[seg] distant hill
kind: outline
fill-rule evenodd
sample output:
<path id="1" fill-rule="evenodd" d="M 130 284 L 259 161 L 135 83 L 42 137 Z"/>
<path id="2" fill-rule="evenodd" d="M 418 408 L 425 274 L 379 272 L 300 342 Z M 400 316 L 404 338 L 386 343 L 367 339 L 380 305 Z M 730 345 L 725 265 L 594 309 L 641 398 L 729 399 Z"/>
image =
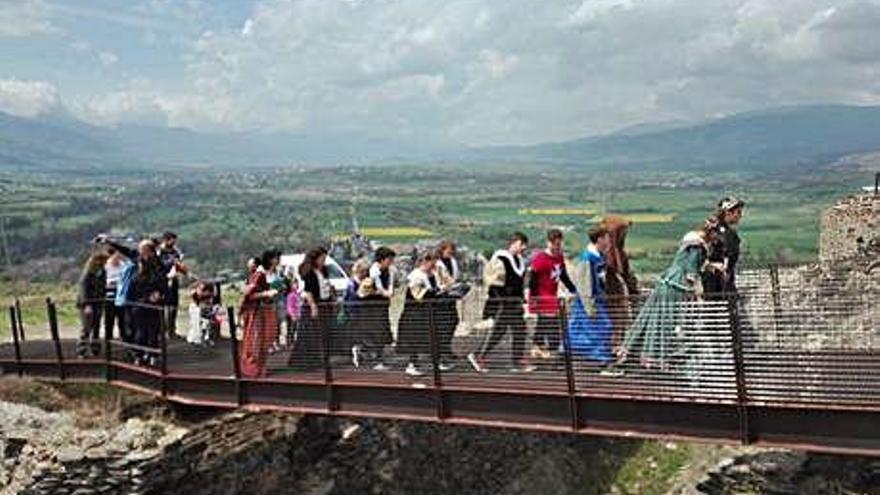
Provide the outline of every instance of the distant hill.
<path id="1" fill-rule="evenodd" d="M 60 118 L 46 119 L 30 119 L 17 117 L 0 112 L 0 169 L 47 170 L 63 170 L 80 171 L 103 168 L 111 163 L 116 163 L 125 157 L 125 153 L 113 143 L 107 140 L 100 129 L 77 121 Z"/>
<path id="2" fill-rule="evenodd" d="M 500 159 L 540 161 L 600 168 L 664 169 L 669 170 L 713 169 L 724 166 L 763 170 L 769 170 L 796 165 L 806 165 L 827 163 L 844 155 L 880 149 L 880 107 L 862 107 L 825 105 L 792 107 L 740 114 L 708 122 L 652 131 L 635 127 L 616 134 L 532 146 L 489 148 L 472 151 L 471 159 Z"/>
<path id="3" fill-rule="evenodd" d="M 880 107 L 862 107 L 826 105 L 792 107 L 740 114 L 712 121 L 699 123 L 674 122 L 635 125 L 613 134 L 539 145 L 443 150 L 416 143 L 373 138 L 350 134 L 204 133 L 184 129 L 150 126 L 97 127 L 63 116 L 26 119 L 0 113 L 0 169 L 99 171 L 124 165 L 128 170 L 167 166 L 210 165 L 235 168 L 318 164 L 433 163 L 448 161 L 538 163 L 595 168 L 675 170 L 716 169 L 720 167 L 772 171 L 794 166 L 809 166 L 831 162 L 845 155 L 880 150 Z"/>
<path id="4" fill-rule="evenodd" d="M 301 135 L 273 133 L 203 133 L 181 128 L 135 125 L 111 127 L 98 127 L 67 118 L 20 118 L 0 112 L 0 169 L 65 170 L 97 170 L 124 165 L 128 170 L 159 166 L 181 167 L 206 164 L 222 167 L 267 167 L 291 165 L 371 163 L 384 159 L 424 159 L 437 149 L 357 135 L 341 134 L 323 134 Z"/>

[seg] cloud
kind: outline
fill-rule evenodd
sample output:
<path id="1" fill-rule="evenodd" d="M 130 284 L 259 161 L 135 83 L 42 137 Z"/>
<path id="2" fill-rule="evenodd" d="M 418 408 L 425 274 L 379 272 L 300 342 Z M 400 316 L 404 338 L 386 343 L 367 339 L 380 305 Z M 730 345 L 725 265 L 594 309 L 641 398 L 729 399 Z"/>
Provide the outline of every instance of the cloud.
<path id="1" fill-rule="evenodd" d="M 273 129 L 293 131 L 344 131 L 389 138 L 400 137 L 433 143 L 484 144 L 522 143 L 561 139 L 599 133 L 640 122 L 700 118 L 779 105 L 821 102 L 868 103 L 880 101 L 880 0 L 561 0 L 536 4 L 530 0 L 364 1 L 322 0 L 261 0 L 238 22 L 201 31 L 181 56 L 185 64 L 182 80 L 150 82 L 150 88 L 132 86 L 109 95 L 96 95 L 84 106 L 104 122 L 123 121 L 139 116 L 160 117 L 170 124 L 207 129 Z M 165 0 L 151 0 L 150 9 L 166 10 L 178 4 Z"/>
<path id="2" fill-rule="evenodd" d="M 102 51 L 98 53 L 98 59 L 102 65 L 107 66 L 111 66 L 115 64 L 119 60 L 117 55 L 111 51 Z"/>
<path id="3" fill-rule="evenodd" d="M 14 79 L 1 79 L 0 84 L 0 111 L 18 116 L 31 118 L 57 110 L 60 106 L 58 92 L 55 86 L 50 83 L 39 81 L 25 81 Z"/>
<path id="4" fill-rule="evenodd" d="M 49 6 L 43 0 L 2 0 L 0 4 L 0 38 L 23 38 L 37 36 L 53 35 L 62 32 L 51 21 L 51 14 Z"/>

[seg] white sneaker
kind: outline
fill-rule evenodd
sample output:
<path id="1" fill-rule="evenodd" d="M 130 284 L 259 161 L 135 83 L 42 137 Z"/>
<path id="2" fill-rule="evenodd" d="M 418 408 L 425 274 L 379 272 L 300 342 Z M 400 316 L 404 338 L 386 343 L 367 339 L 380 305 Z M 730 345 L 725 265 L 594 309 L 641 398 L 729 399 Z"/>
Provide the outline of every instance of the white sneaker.
<path id="1" fill-rule="evenodd" d="M 529 364 L 525 364 L 520 366 L 513 366 L 508 370 L 512 373 L 529 373 L 533 372 L 537 369 L 536 366 Z"/>
<path id="2" fill-rule="evenodd" d="M 419 377 L 424 375 L 424 373 L 418 369 L 414 363 L 409 363 L 406 368 L 404 373 L 410 376 Z"/>
<path id="3" fill-rule="evenodd" d="M 438 364 L 438 369 L 443 372 L 453 370 L 455 367 L 455 365 L 450 363 L 442 362 Z"/>
<path id="4" fill-rule="evenodd" d="M 476 372 L 481 373 L 485 373 L 489 371 L 481 363 L 474 353 L 470 353 L 467 355 L 467 359 Z"/>
<path id="5" fill-rule="evenodd" d="M 383 362 L 378 362 L 380 363 L 375 364 L 372 369 L 376 371 L 386 371 L 390 369 L 390 367 Z"/>
<path id="6" fill-rule="evenodd" d="M 599 373 L 601 376 L 610 377 L 619 377 L 624 376 L 625 372 L 621 369 L 612 367 L 606 367 L 601 369 Z"/>
<path id="7" fill-rule="evenodd" d="M 360 366 L 360 350 L 359 346 L 356 345 L 351 348 L 352 363 L 355 368 L 359 368 Z"/>

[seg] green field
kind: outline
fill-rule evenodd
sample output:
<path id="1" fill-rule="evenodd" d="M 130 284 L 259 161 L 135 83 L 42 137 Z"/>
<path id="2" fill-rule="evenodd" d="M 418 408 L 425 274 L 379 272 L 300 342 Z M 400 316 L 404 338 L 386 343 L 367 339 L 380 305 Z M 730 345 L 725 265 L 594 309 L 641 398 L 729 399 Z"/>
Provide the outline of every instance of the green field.
<path id="1" fill-rule="evenodd" d="M 175 229 L 190 266 L 201 277 L 223 269 L 240 269 L 247 258 L 272 245 L 288 252 L 327 242 L 350 229 L 353 216 L 377 242 L 414 242 L 447 237 L 455 239 L 472 250 L 491 252 L 504 244 L 511 231 L 524 230 L 539 246 L 548 227 L 567 229 L 569 253 L 582 249 L 588 228 L 604 213 L 624 214 L 634 220 L 628 244 L 638 273 L 658 273 L 669 261 L 682 234 L 700 224 L 720 196 L 736 193 L 749 203 L 741 230 L 748 262 L 803 261 L 815 258 L 820 212 L 839 197 L 857 189 L 865 175 L 843 171 L 769 175 L 738 173 L 593 173 L 560 167 L 486 165 L 478 167 L 443 164 L 434 166 L 360 167 L 258 170 L 243 172 L 200 170 L 165 171 L 156 175 L 128 174 L 84 179 L 59 173 L 22 175 L 0 172 L 0 203 L 9 249 L 10 267 L 3 262 L 2 281 L 6 295 L 12 283 L 74 281 L 95 233 L 108 232 L 136 236 Z"/>

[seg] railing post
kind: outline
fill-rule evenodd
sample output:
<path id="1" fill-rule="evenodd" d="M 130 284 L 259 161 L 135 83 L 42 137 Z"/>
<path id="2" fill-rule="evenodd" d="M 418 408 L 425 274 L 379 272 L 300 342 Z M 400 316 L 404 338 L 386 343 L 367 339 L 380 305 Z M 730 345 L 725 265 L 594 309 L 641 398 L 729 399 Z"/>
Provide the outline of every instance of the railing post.
<path id="1" fill-rule="evenodd" d="M 167 337 L 166 333 L 168 329 L 166 322 L 165 311 L 164 307 L 159 311 L 161 311 L 159 335 L 160 355 L 160 369 L 161 397 L 166 398 L 168 393 L 167 384 Z"/>
<path id="2" fill-rule="evenodd" d="M 16 298 L 14 302 L 15 308 L 16 318 L 20 341 L 23 342 L 26 340 L 25 330 L 23 322 L 20 300 Z"/>
<path id="3" fill-rule="evenodd" d="M 728 295 L 728 309 L 730 320 L 730 324 L 735 375 L 737 398 L 737 405 L 739 421 L 740 440 L 743 445 L 747 445 L 752 443 L 749 418 L 747 386 L 745 376 L 745 368 L 741 327 L 740 322 L 738 293 Z"/>
<path id="4" fill-rule="evenodd" d="M 18 332 L 17 331 L 17 317 L 14 305 L 10 305 L 9 310 L 10 322 L 13 340 L 15 360 L 16 364 L 16 370 L 19 377 L 23 377 L 21 350 Z"/>
<path id="5" fill-rule="evenodd" d="M 773 337 L 774 341 L 778 343 L 780 336 L 778 335 L 779 327 L 778 329 L 781 307 L 781 298 L 779 276 L 778 265 L 774 264 L 770 266 L 771 297 L 772 301 L 773 325 L 774 332 Z"/>
<path id="6" fill-rule="evenodd" d="M 322 363 L 324 371 L 324 378 L 326 393 L 327 408 L 329 412 L 333 412 L 338 409 L 335 398 L 335 393 L 333 385 L 333 378 L 332 365 L 330 359 L 330 350 L 331 340 L 330 332 L 332 332 L 330 319 L 324 316 L 325 313 L 330 313 L 328 309 L 332 307 L 330 302 L 319 303 L 318 325 L 321 332 L 321 351 Z M 327 305 L 322 307 L 321 305 Z"/>
<path id="7" fill-rule="evenodd" d="M 49 323 L 50 334 L 54 345 L 57 360 L 59 379 L 63 381 L 65 380 L 66 376 L 63 357 L 62 346 L 61 346 L 57 319 L 57 315 L 55 303 L 50 298 L 46 298 L 47 312 Z"/>
<path id="8" fill-rule="evenodd" d="M 104 300 L 104 347 L 105 369 L 105 381 L 109 383 L 113 380 L 113 368 L 112 361 L 113 357 L 112 350 L 112 343 L 113 325 L 107 323 L 109 320 L 109 312 L 108 305 L 116 310 L 116 308 L 113 301 L 109 301 Z M 118 315 L 115 319 L 114 323 L 119 322 Z M 120 323 L 120 329 L 122 326 Z"/>
<path id="9" fill-rule="evenodd" d="M 427 299 L 424 303 L 429 305 L 428 310 L 428 319 L 429 341 L 430 351 L 432 363 L 433 377 L 435 395 L 436 415 L 438 420 L 442 420 L 447 417 L 447 413 L 443 394 L 442 375 L 440 367 L 440 362 L 439 343 L 437 334 L 435 313 L 437 304 L 435 304 L 435 300 Z"/>
<path id="10" fill-rule="evenodd" d="M 576 386 L 571 351 L 571 345 L 569 337 L 565 307 L 562 299 L 557 300 L 558 329 L 563 345 L 563 355 L 569 401 L 569 405 L 572 431 L 578 431 L 580 422 L 579 418 L 576 391 Z"/>
<path id="11" fill-rule="evenodd" d="M 237 336 L 237 328 L 234 309 L 232 306 L 227 306 L 227 314 L 230 337 L 230 342 L 234 382 L 235 386 L 235 392 L 237 404 L 240 408 L 244 403 L 244 398 L 241 383 L 241 373 L 239 351 Z"/>

